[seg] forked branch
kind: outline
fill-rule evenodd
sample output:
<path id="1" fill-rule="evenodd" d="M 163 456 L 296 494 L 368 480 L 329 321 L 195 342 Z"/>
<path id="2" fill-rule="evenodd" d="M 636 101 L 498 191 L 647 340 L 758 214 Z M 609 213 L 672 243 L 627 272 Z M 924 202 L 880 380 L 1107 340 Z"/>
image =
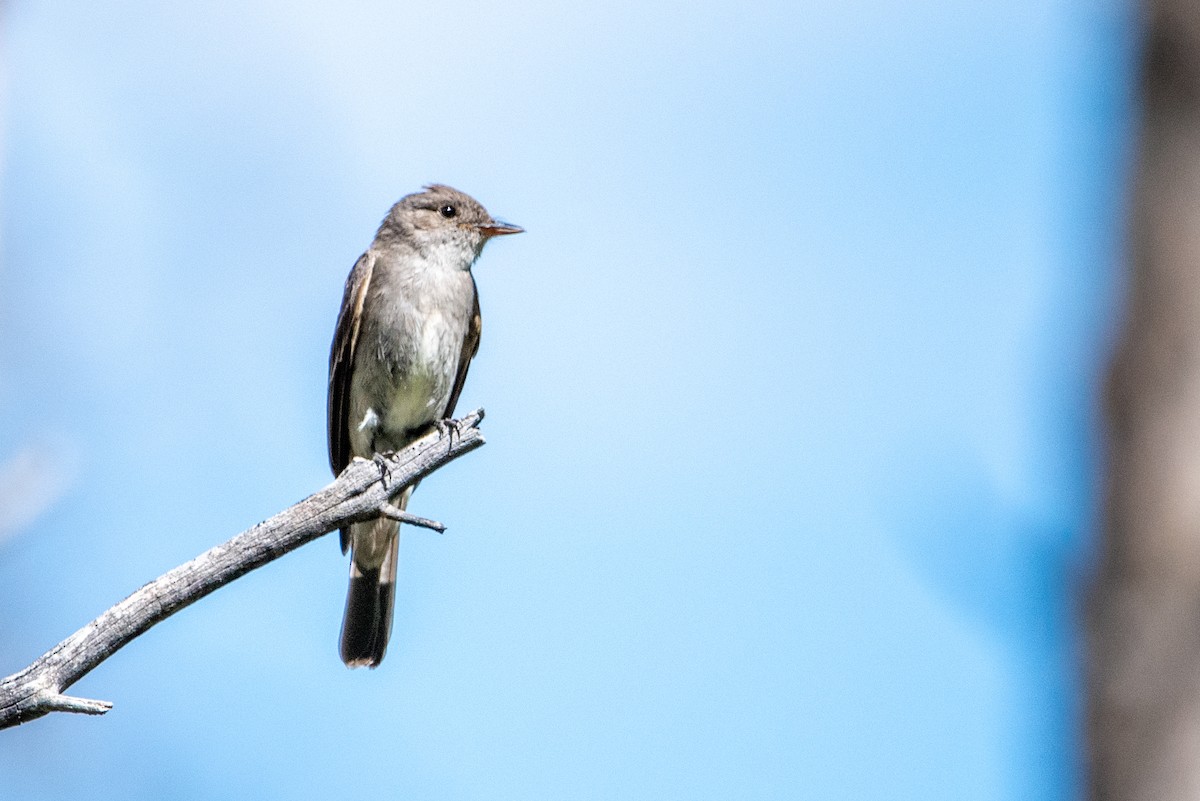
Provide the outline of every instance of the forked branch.
<path id="1" fill-rule="evenodd" d="M 103 715 L 112 703 L 64 695 L 65 690 L 129 642 L 174 613 L 245 574 L 345 524 L 382 515 L 414 525 L 443 530 L 442 524 L 407 514 L 389 502 L 396 493 L 450 461 L 485 444 L 478 426 L 484 412 L 479 409 L 446 426 L 440 427 L 396 454 L 376 457 L 375 461 L 355 460 L 331 484 L 302 501 L 152 581 L 49 650 L 28 667 L 0 681 L 0 729 L 14 726 L 54 711 Z"/>

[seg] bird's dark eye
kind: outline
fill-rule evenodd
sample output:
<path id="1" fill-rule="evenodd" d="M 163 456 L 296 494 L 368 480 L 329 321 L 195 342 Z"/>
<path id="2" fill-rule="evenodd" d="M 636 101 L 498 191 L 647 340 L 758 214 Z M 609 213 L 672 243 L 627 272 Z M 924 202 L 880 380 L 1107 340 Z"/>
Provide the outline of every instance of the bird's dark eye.
<path id="1" fill-rule="evenodd" d="M 450 204 L 446 204 L 440 207 L 439 212 L 443 217 L 449 219 L 455 217 L 457 214 L 457 210 L 455 206 Z"/>

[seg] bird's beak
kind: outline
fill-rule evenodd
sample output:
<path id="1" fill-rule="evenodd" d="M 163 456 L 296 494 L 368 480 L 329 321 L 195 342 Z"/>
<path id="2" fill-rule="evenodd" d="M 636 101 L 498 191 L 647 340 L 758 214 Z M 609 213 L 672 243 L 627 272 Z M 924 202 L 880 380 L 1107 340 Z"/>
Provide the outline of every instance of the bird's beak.
<path id="1" fill-rule="evenodd" d="M 522 233 L 524 230 L 522 227 L 494 220 L 491 220 L 487 222 L 476 226 L 477 230 L 485 236 L 489 237 Z"/>

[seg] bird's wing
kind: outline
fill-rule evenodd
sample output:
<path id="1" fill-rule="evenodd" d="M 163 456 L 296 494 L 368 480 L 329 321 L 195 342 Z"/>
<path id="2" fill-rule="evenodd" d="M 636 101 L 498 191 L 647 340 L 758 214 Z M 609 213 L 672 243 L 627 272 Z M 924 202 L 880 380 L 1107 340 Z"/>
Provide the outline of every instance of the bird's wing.
<path id="1" fill-rule="evenodd" d="M 351 460 L 348 417 L 354 358 L 362 317 L 363 306 L 370 284 L 375 258 L 369 250 L 358 259 L 347 280 L 330 354 L 328 405 L 328 433 L 330 465 L 335 475 L 339 474 Z"/>
<path id="2" fill-rule="evenodd" d="M 482 323 L 477 288 L 472 276 L 473 305 L 472 314 L 464 340 L 457 368 L 456 376 L 444 414 L 446 418 L 452 417 L 459 397 L 465 383 L 470 362 L 477 352 L 479 347 Z"/>

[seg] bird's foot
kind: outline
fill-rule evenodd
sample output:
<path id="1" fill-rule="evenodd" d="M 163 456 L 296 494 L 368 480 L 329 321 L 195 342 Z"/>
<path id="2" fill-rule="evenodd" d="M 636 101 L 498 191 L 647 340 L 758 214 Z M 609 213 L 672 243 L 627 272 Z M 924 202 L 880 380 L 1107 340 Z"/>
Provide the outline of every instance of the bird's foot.
<path id="1" fill-rule="evenodd" d="M 395 455 L 395 451 L 387 451 L 373 453 L 372 460 L 379 467 L 381 479 L 386 487 L 391 484 L 391 472 L 388 460 Z"/>
<path id="2" fill-rule="evenodd" d="M 450 418 L 434 421 L 434 424 L 440 435 L 448 438 L 448 450 L 453 450 L 454 436 L 458 436 L 461 440 L 461 433 L 459 424 L 457 420 Z"/>

